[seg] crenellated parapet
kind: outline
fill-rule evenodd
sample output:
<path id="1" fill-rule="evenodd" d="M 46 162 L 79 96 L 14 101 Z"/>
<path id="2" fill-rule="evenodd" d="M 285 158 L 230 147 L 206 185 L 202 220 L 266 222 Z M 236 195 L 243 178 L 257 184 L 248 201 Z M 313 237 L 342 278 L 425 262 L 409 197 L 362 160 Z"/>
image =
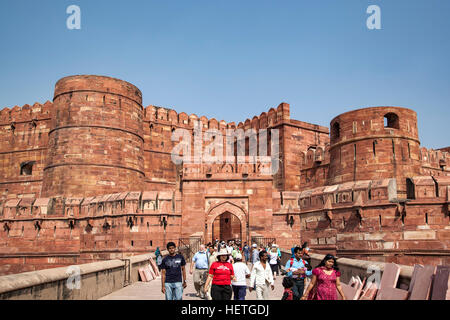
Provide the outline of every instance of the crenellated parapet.
<path id="1" fill-rule="evenodd" d="M 443 176 L 450 175 L 450 152 L 444 150 L 440 150 L 428 149 L 423 146 L 420 150 L 420 158 L 422 166 L 421 169 L 421 174 L 425 174 L 435 176 Z"/>
<path id="2" fill-rule="evenodd" d="M 209 119 L 204 116 L 198 116 L 195 114 L 188 115 L 184 112 L 178 113 L 172 109 L 150 105 L 144 108 L 144 120 L 150 124 L 158 124 L 170 126 L 177 128 L 179 127 L 193 130 L 195 121 L 200 121 L 202 130 L 216 129 L 224 132 L 227 129 L 254 129 L 256 130 L 269 128 L 286 121 L 290 121 L 290 108 L 288 103 L 281 103 L 276 109 L 272 108 L 267 112 L 262 112 L 259 116 L 255 116 L 251 119 L 247 119 L 237 125 L 233 122 L 227 122 L 223 120 L 218 121 L 214 118 Z"/>
<path id="3" fill-rule="evenodd" d="M 51 118 L 51 114 L 53 106 L 53 102 L 48 101 L 43 104 L 37 102 L 31 106 L 27 104 L 21 107 L 15 105 L 12 109 L 6 108 L 0 110 L 0 126 L 9 126 L 25 122 L 32 122 L 32 126 L 34 121 L 40 121 L 45 120 Z"/>
<path id="4" fill-rule="evenodd" d="M 250 163 L 250 157 L 245 157 L 245 162 L 241 163 L 202 163 L 198 164 L 194 163 L 187 163 L 183 164 L 182 173 L 182 180 L 223 180 L 225 181 L 255 179 L 271 180 L 272 178 L 271 172 L 272 168 L 271 162 L 263 163 L 264 162 Z"/>

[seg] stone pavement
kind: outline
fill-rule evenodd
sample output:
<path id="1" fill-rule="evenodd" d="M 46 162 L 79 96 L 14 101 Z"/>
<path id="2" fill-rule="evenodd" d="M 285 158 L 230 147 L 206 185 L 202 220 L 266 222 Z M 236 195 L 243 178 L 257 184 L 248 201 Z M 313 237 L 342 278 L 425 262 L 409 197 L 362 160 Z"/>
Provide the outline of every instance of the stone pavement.
<path id="1" fill-rule="evenodd" d="M 161 278 L 159 277 L 151 282 L 136 282 L 129 286 L 125 287 L 102 298 L 99 300 L 164 300 L 165 296 L 161 291 Z M 196 293 L 193 282 L 193 275 L 189 274 L 190 265 L 186 264 L 187 278 L 187 287 L 183 293 L 183 300 L 203 300 L 196 296 Z M 283 276 L 276 276 L 275 285 L 275 290 L 270 292 L 270 300 L 281 300 L 282 295 L 284 290 L 282 286 L 282 282 Z M 250 292 L 247 290 L 246 300 L 256 300 L 256 295 L 255 291 Z M 251 266 L 249 263 L 249 267 L 251 270 Z M 247 279 L 247 283 L 249 283 L 249 279 Z"/>

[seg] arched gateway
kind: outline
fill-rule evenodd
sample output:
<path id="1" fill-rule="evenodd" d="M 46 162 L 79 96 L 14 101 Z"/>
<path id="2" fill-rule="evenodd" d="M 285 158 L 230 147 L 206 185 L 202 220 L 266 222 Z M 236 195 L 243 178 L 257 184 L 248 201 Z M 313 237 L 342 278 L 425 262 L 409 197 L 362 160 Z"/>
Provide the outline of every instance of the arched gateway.
<path id="1" fill-rule="evenodd" d="M 247 218 L 247 214 L 244 209 L 230 202 L 226 201 L 219 204 L 213 207 L 207 212 L 206 221 L 205 239 L 208 241 L 212 241 L 216 238 L 226 240 L 238 238 L 244 241 L 248 241 Z"/>

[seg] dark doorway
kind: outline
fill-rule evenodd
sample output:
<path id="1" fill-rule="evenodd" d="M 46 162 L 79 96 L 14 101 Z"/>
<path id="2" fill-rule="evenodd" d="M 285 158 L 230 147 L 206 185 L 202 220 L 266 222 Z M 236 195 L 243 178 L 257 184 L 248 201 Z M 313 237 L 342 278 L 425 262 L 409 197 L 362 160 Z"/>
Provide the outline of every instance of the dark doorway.
<path id="1" fill-rule="evenodd" d="M 213 228 L 212 237 L 214 241 L 217 237 L 220 240 L 225 240 L 225 241 L 237 239 L 242 239 L 242 231 L 241 222 L 238 217 L 233 214 L 229 212 L 225 212 L 216 218 L 213 223 Z"/>

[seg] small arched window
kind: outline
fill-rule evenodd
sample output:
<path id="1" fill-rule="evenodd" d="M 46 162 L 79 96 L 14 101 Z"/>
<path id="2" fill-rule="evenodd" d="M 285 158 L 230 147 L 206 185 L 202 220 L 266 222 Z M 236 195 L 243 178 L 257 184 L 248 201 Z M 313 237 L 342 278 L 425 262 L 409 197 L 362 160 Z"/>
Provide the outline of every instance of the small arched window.
<path id="1" fill-rule="evenodd" d="M 20 166 L 20 175 L 23 176 L 28 176 L 32 175 L 32 172 L 33 166 L 35 163 L 35 161 L 29 161 L 27 162 L 23 162 Z"/>
<path id="2" fill-rule="evenodd" d="M 394 113 L 387 113 L 384 117 L 384 127 L 386 128 L 390 128 L 399 129 L 399 117 Z"/>
<path id="3" fill-rule="evenodd" d="M 338 139 L 340 136 L 340 126 L 338 122 L 335 122 L 332 126 L 331 138 L 334 139 Z"/>

